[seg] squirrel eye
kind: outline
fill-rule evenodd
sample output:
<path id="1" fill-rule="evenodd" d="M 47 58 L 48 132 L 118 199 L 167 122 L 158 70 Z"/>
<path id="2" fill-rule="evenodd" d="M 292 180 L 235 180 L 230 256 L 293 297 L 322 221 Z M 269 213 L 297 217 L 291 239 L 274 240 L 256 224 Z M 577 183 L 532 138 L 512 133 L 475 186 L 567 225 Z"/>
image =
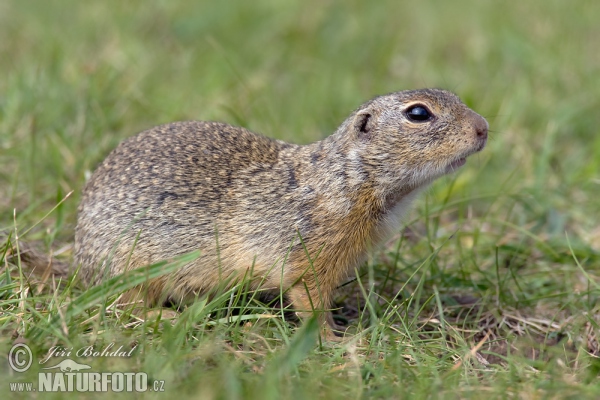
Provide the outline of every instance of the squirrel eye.
<path id="1" fill-rule="evenodd" d="M 422 106 L 416 105 L 411 107 L 406 111 L 406 113 L 407 117 L 411 120 L 420 122 L 429 120 L 431 117 L 431 115 L 427 109 Z"/>

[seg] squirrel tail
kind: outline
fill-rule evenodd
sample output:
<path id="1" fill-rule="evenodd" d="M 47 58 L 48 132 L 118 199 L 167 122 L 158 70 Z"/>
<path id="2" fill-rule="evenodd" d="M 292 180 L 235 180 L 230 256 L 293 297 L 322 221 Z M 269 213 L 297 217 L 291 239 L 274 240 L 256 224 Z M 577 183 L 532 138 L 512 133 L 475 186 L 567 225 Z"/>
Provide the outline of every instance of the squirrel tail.
<path id="1" fill-rule="evenodd" d="M 32 244 L 15 239 L 4 234 L 0 234 L 0 243 L 4 242 L 4 246 L 0 247 L 0 257 L 4 252 L 5 258 L 15 263 L 20 259 L 21 265 L 27 270 L 40 277 L 46 277 L 52 275 L 58 278 L 64 278 L 68 277 L 70 268 L 68 262 L 58 259 L 51 254 L 46 254 L 40 251 Z"/>

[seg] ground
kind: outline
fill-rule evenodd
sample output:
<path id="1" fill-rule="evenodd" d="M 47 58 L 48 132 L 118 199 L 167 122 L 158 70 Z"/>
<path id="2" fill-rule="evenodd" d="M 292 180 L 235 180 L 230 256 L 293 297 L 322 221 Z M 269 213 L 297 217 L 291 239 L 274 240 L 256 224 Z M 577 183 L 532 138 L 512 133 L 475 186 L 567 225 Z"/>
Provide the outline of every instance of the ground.
<path id="1" fill-rule="evenodd" d="M 121 139 L 160 123 L 193 119 L 224 121 L 291 142 L 306 143 L 328 136 L 356 106 L 376 95 L 404 89 L 439 87 L 452 90 L 491 123 L 489 145 L 456 174 L 440 180 L 420 198 L 404 227 L 358 271 L 358 277 L 339 290 L 336 321 L 349 327 L 349 340 L 336 346 L 321 342 L 314 322 L 302 325 L 284 315 L 281 302 L 266 305 L 241 289 L 223 293 L 182 310 L 152 310 L 136 317 L 115 306 L 116 297 L 143 275 L 86 290 L 74 278 L 59 282 L 31 277 L 16 258 L 6 257 L 11 239 L 0 242 L 0 350 L 7 360 L 15 343 L 30 347 L 34 366 L 22 373 L 1 362 L 0 390 L 20 398 L 9 383 L 37 382 L 41 368 L 67 358 L 92 367 L 90 371 L 146 373 L 149 382 L 163 382 L 164 396 L 204 398 L 599 398 L 600 361 L 600 200 L 600 47 L 600 3 L 551 1 L 512 2 L 300 1 L 168 2 L 164 1 L 42 2 L 8 0 L 0 6 L 0 230 L 62 260 L 70 260 L 78 199 L 87 176 Z M 90 345 L 99 352 L 112 344 L 131 356 L 91 356 Z M 186 260 L 148 267 L 144 274 L 160 274 Z M 36 398 L 64 397 L 64 392 L 39 393 Z M 40 365 L 53 349 L 63 355 Z M 143 391 L 138 397 L 157 395 Z"/>

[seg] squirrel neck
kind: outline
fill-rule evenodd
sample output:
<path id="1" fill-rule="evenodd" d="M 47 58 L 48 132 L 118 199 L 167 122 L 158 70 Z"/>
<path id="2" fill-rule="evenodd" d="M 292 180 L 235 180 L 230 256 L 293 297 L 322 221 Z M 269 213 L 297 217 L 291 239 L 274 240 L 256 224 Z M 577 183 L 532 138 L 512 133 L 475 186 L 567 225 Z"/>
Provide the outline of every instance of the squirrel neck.
<path id="1" fill-rule="evenodd" d="M 407 197 L 411 197 L 416 188 L 407 184 L 403 185 L 396 182 L 388 184 L 377 179 L 376 161 L 369 160 L 367 150 L 368 143 L 364 143 L 352 137 L 345 122 L 334 134 L 320 141 L 307 145 L 299 147 L 296 159 L 305 161 L 297 165 L 308 184 L 318 193 L 333 202 L 341 202 L 350 203 L 352 208 L 359 207 L 362 214 L 369 218 L 379 218 L 384 215 Z"/>
<path id="2" fill-rule="evenodd" d="M 377 160 L 370 159 L 366 147 L 370 143 L 360 143 L 349 135 L 339 131 L 335 134 L 321 141 L 308 145 L 287 147 L 282 150 L 280 160 L 287 168 L 295 170 L 297 179 L 303 183 L 298 187 L 305 192 L 301 197 L 312 202 L 310 206 L 312 216 L 310 234 L 311 240 L 308 235 L 307 247 L 310 254 L 319 253 L 320 262 L 329 265 L 353 265 L 363 259 L 369 246 L 380 244 L 399 228 L 401 221 L 417 192 L 411 188 L 386 186 L 385 181 L 377 180 L 378 168 Z"/>

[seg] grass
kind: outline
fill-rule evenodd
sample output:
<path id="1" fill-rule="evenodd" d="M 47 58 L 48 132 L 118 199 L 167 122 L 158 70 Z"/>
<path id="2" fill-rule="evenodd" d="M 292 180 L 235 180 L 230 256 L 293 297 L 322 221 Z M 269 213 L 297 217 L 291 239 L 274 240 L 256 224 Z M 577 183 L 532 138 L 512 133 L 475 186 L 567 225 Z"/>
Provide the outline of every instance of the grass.
<path id="1" fill-rule="evenodd" d="M 457 92 L 466 103 L 487 118 L 492 129 L 489 146 L 456 175 L 438 181 L 420 200 L 404 228 L 359 271 L 358 279 L 339 289 L 337 319 L 348 323 L 355 336 L 341 346 L 321 345 L 314 322 L 300 326 L 283 318 L 278 306 L 263 304 L 240 286 L 183 310 L 151 310 L 141 319 L 115 306 L 117 296 L 144 276 L 130 276 L 86 291 L 72 278 L 65 282 L 38 281 L 0 250 L 0 350 L 6 355 L 14 342 L 26 342 L 40 361 L 53 346 L 102 348 L 111 343 L 135 349 L 132 357 L 70 357 L 99 371 L 146 372 L 151 380 L 165 380 L 165 396 L 211 398 L 598 398 L 600 365 L 600 228 L 600 134 L 600 52 L 598 48 L 600 5 L 593 1 L 469 2 L 252 1 L 178 3 L 165 1 L 43 2 L 9 0 L 0 7 L 0 228 L 68 261 L 70 256 L 78 199 L 86 177 L 119 141 L 141 130 L 165 122 L 188 119 L 221 120 L 288 141 L 306 143 L 328 136 L 353 108 L 376 94 L 421 87 L 442 87 Z M 40 364 L 19 375 L 3 363 L 0 388 L 10 395 L 9 382 L 37 382 Z M 178 266 L 174 263 L 149 266 L 143 273 L 151 276 Z M 62 393 L 36 393 L 37 398 L 63 397 Z"/>

